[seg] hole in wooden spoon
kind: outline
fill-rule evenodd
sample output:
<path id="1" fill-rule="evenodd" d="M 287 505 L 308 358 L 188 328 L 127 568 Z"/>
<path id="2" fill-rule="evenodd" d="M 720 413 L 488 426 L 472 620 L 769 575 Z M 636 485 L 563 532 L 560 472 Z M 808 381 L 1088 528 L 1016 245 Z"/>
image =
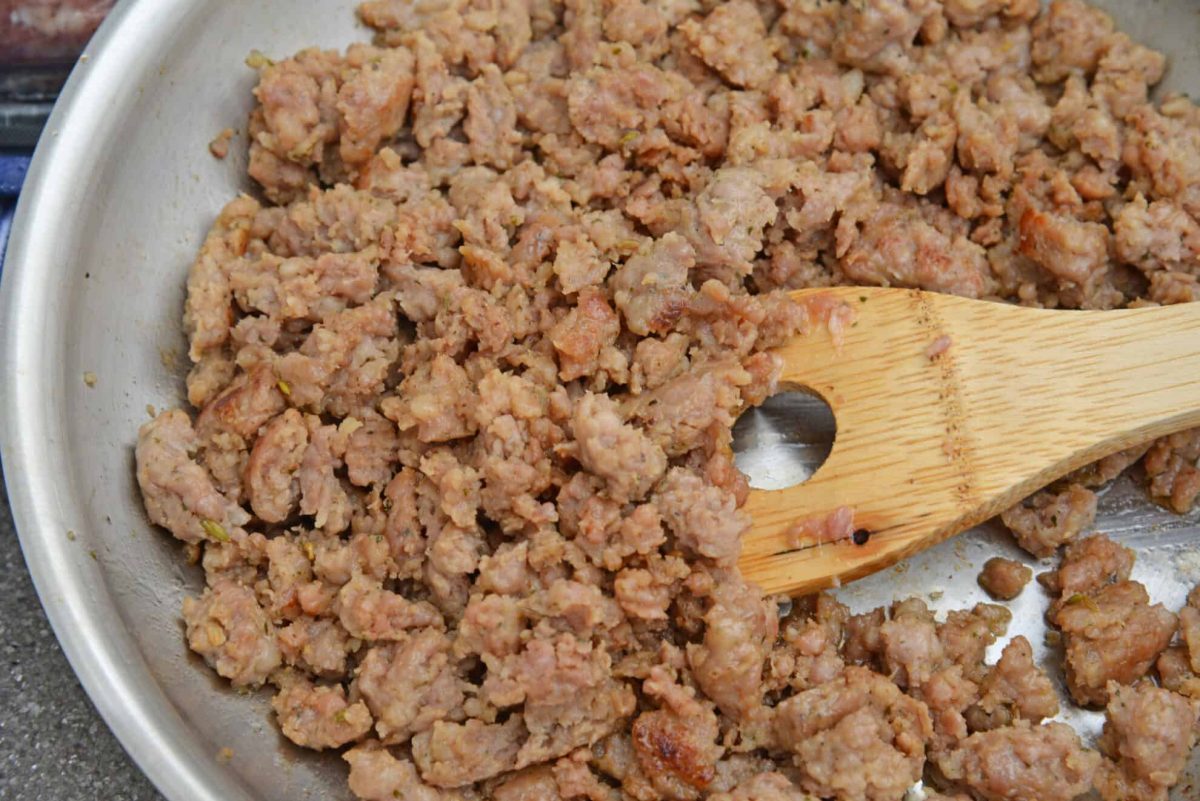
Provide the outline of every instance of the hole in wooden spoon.
<path id="1" fill-rule="evenodd" d="M 736 466 L 747 476 L 751 487 L 762 490 L 781 490 L 801 484 L 812 477 L 829 456 L 836 434 L 836 422 L 831 409 L 819 396 L 803 391 L 787 391 L 769 398 L 765 403 L 742 414 L 733 428 L 733 446 Z"/>

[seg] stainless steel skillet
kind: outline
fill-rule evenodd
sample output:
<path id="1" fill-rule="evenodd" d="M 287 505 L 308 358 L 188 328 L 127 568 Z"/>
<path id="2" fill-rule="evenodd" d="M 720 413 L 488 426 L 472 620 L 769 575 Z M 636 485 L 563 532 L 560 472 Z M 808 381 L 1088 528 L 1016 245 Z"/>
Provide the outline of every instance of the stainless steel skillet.
<path id="1" fill-rule="evenodd" d="M 102 714 L 141 767 L 171 801 L 241 801 L 349 797 L 339 759 L 302 753 L 285 745 L 269 721 L 267 697 L 242 698 L 220 685 L 186 652 L 177 615 L 181 597 L 200 583 L 200 575 L 183 566 L 175 543 L 146 523 L 132 479 L 131 445 L 148 403 L 160 408 L 180 403 L 184 362 L 179 316 L 186 268 L 207 226 L 225 200 L 242 187 L 237 154 L 220 163 L 207 154 L 206 143 L 223 127 L 243 128 L 254 75 L 241 64 L 251 48 L 285 54 L 310 44 L 337 48 L 366 35 L 355 26 L 351 3 L 328 0 L 123 0 L 101 31 L 64 93 L 43 138 L 16 220 L 0 293 L 0 451 L 26 558 L 49 617 L 72 664 Z M 1105 496 L 1100 526 L 1139 549 L 1138 574 L 1158 600 L 1178 607 L 1189 585 L 1200 580 L 1200 523 L 1150 509 L 1132 487 L 1118 485 Z M 914 593 L 926 594 L 937 609 L 958 608 L 983 599 L 973 577 L 986 556 L 1012 549 L 998 532 L 982 529 L 841 592 L 844 600 L 859 610 Z M 1125 31 L 1173 55 L 1170 88 L 1200 87 L 1200 5 L 1193 0 L 1106 1 Z M 1014 633 L 1026 632 L 1040 649 L 1043 598 L 1029 591 L 1014 605 Z M 788 441 L 755 455 L 775 473 L 789 469 L 803 449 Z M 770 409 L 752 419 L 748 438 L 770 439 Z M 1094 733 L 1099 716 L 1073 712 L 1071 723 Z"/>

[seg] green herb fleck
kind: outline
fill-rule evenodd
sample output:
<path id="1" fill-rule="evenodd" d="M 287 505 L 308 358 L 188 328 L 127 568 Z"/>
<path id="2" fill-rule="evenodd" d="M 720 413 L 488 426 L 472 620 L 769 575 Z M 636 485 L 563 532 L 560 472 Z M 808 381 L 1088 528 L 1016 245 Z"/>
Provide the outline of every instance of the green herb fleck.
<path id="1" fill-rule="evenodd" d="M 76 541 L 76 535 L 73 530 L 67 530 L 66 536 L 69 541 Z"/>
<path id="2" fill-rule="evenodd" d="M 291 388 L 289 383 L 281 379 L 276 382 L 278 387 L 278 388 L 282 394 L 286 397 L 291 397 Z"/>
<path id="3" fill-rule="evenodd" d="M 347 723 L 347 712 L 346 708 L 344 708 L 335 713 L 334 718 L 335 722 L 339 724 L 343 724 Z"/>
<path id="4" fill-rule="evenodd" d="M 622 136 L 619 141 L 620 146 L 624 147 L 638 138 L 640 134 L 635 130 L 627 130 Z"/>
<path id="5" fill-rule="evenodd" d="M 866 303 L 868 299 L 867 296 L 863 295 L 864 296 L 859 296 L 859 301 L 862 303 Z"/>
<path id="6" fill-rule="evenodd" d="M 201 526 L 205 533 L 214 540 L 224 543 L 230 542 L 231 538 L 222 525 L 215 521 L 208 519 L 201 520 Z"/>

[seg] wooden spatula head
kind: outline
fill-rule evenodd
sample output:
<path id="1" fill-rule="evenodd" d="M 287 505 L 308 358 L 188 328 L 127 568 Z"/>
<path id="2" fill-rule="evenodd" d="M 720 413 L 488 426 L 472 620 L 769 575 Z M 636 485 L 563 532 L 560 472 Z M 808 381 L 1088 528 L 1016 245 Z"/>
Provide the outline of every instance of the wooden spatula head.
<path id="1" fill-rule="evenodd" d="M 755 524 L 743 541 L 741 571 L 769 592 L 803 594 L 862 577 L 989 518 L 1074 469 L 1138 443 L 1200 424 L 1200 305 L 1110 311 L 1061 311 L 1036 309 L 903 289 L 841 287 L 793 293 L 811 312 L 809 329 L 778 351 L 785 362 L 780 388 L 813 391 L 831 405 L 838 430 L 830 457 L 807 483 L 781 491 L 752 491 L 746 506 Z"/>

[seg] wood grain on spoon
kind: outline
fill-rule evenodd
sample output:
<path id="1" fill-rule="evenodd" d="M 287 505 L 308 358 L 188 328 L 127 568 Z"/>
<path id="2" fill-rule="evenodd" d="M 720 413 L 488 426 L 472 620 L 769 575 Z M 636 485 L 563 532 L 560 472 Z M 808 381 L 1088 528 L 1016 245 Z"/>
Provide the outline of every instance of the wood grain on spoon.
<path id="1" fill-rule="evenodd" d="M 769 592 L 803 594 L 867 575 L 991 517 L 1068 472 L 1132 445 L 1200 424 L 1200 304 L 1111 311 L 1040 310 L 912 290 L 840 287 L 796 292 L 794 296 L 832 324 L 816 325 L 778 351 L 785 361 L 780 390 L 806 389 L 820 394 L 831 407 L 837 422 L 836 439 L 828 460 L 808 482 L 786 490 L 752 492 L 746 504 L 754 525 L 743 541 L 741 572 Z M 853 510 L 853 529 L 834 524 Z"/>

